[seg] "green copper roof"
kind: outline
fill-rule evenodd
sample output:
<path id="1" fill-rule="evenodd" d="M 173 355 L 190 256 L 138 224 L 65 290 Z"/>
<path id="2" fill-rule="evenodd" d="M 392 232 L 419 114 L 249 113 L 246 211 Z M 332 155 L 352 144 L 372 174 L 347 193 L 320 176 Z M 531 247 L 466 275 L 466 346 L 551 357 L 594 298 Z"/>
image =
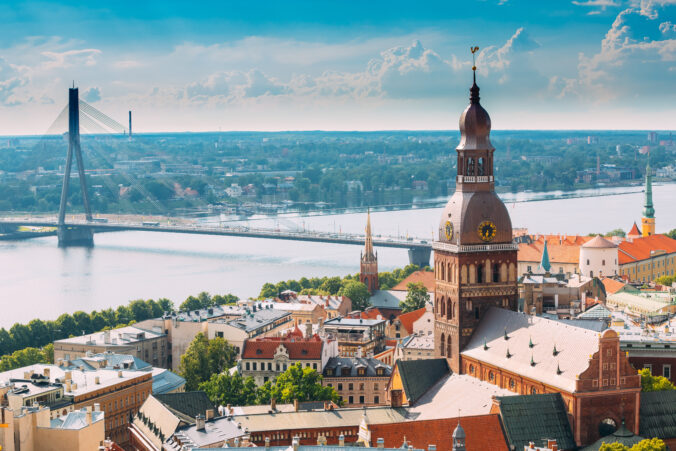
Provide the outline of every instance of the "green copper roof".
<path id="1" fill-rule="evenodd" d="M 676 391 L 656 391 L 654 392 L 642 392 L 640 400 L 640 435 L 644 437 L 654 437 L 667 438 L 676 437 Z"/>
<path id="2" fill-rule="evenodd" d="M 509 445 L 518 450 L 528 446 L 529 442 L 534 441 L 538 446 L 547 444 L 541 441 L 546 438 L 556 439 L 559 449 L 575 449 L 576 446 L 568 420 L 566 409 L 560 393 L 550 394 L 524 395 L 500 397 L 496 398 L 499 402 L 500 411 Z"/>
<path id="3" fill-rule="evenodd" d="M 652 197 L 652 178 L 651 169 L 648 162 L 646 169 L 645 194 L 645 202 L 643 212 L 643 217 L 648 218 L 654 218 L 655 211 L 653 206 Z"/>
<path id="4" fill-rule="evenodd" d="M 398 360 L 395 365 L 398 367 L 402 383 L 409 405 L 413 405 L 420 397 L 445 375 L 449 373 L 449 368 L 446 359 L 440 359 L 415 360 L 407 361 Z"/>
<path id="5" fill-rule="evenodd" d="M 544 246 L 541 259 L 540 266 L 543 269 L 547 272 L 550 272 L 551 266 L 549 257 L 548 252 L 547 244 L 547 240 L 545 238 L 544 245 Z"/>

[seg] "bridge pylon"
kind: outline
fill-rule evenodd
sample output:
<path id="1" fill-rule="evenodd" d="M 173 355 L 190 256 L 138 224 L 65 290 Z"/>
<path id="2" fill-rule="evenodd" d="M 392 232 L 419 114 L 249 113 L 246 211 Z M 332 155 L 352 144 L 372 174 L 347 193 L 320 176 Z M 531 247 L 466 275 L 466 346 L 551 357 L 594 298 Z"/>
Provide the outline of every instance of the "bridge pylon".
<path id="1" fill-rule="evenodd" d="M 431 248 L 416 247 L 408 249 L 409 263 L 414 264 L 422 268 L 426 266 L 429 266 L 430 262 L 431 252 Z"/>
<path id="2" fill-rule="evenodd" d="M 86 219 L 91 222 L 92 218 L 80 142 L 79 117 L 79 99 L 78 88 L 69 88 L 69 115 L 68 148 L 61 195 L 57 229 L 58 243 L 59 247 L 74 246 L 93 246 L 93 230 L 89 227 L 80 227 L 66 224 L 65 219 L 73 155 L 75 155 Z"/>

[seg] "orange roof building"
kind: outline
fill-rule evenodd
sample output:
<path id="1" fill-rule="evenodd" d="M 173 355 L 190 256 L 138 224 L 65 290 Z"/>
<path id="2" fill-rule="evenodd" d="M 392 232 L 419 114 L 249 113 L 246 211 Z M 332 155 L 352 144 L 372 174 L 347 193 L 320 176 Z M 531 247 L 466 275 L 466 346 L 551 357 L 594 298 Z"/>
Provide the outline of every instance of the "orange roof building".
<path id="1" fill-rule="evenodd" d="M 655 234 L 650 236 L 628 239 L 620 243 L 618 257 L 620 269 L 619 274 L 632 282 L 648 282 L 665 275 L 672 275 L 676 273 L 676 240 L 662 234 Z"/>
<path id="2" fill-rule="evenodd" d="M 521 275 L 530 272 L 534 272 L 539 267 L 544 247 L 545 240 L 547 243 L 547 249 L 552 273 L 569 273 L 574 274 L 579 272 L 579 259 L 580 247 L 593 238 L 589 236 L 573 235 L 529 235 L 527 239 L 519 243 L 518 256 L 518 274 Z"/>
<path id="3" fill-rule="evenodd" d="M 404 441 L 415 449 L 427 449 L 428 445 L 435 444 L 437 451 L 452 451 L 452 435 L 460 420 L 466 436 L 464 448 L 468 451 L 474 451 L 493 450 L 497 451 L 509 449 L 498 414 L 491 414 L 487 415 L 418 421 L 412 421 L 399 423 L 369 424 L 368 427 L 371 433 L 371 448 L 378 447 L 378 439 L 383 438 L 385 448 L 403 448 Z"/>
<path id="4" fill-rule="evenodd" d="M 410 283 L 422 283 L 426 288 L 429 293 L 433 293 L 435 289 L 435 273 L 432 271 L 424 271 L 420 270 L 414 272 L 407 277 L 402 281 L 396 285 L 390 290 L 395 291 L 408 291 L 407 285 Z"/>

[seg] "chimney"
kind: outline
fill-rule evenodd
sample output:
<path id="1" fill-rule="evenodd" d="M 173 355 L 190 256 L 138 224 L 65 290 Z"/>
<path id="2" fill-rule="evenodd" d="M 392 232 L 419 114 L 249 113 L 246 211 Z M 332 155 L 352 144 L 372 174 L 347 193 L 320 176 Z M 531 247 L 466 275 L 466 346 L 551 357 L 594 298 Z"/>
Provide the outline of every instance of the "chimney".
<path id="1" fill-rule="evenodd" d="M 107 330 L 103 332 L 104 344 L 109 344 L 111 343 L 110 330 Z"/>
<path id="2" fill-rule="evenodd" d="M 551 449 L 553 451 L 557 451 L 558 449 L 557 443 L 556 439 L 548 439 L 547 442 L 547 448 Z"/>
<path id="3" fill-rule="evenodd" d="M 45 367 L 43 371 L 44 376 L 48 379 L 50 379 L 50 368 Z"/>
<path id="4" fill-rule="evenodd" d="M 214 415 L 214 409 L 206 409 L 206 413 L 205 415 L 206 421 L 213 419 Z"/>
<path id="5" fill-rule="evenodd" d="M 294 411 L 297 412 L 299 411 L 299 403 L 298 399 L 294 399 L 293 402 L 294 407 Z"/>
<path id="6" fill-rule="evenodd" d="M 72 380 L 72 372 L 70 371 L 65 371 L 64 378 L 66 380 Z"/>
<path id="7" fill-rule="evenodd" d="M 270 407 L 272 411 L 276 411 L 277 409 L 276 400 L 275 398 L 271 398 L 271 400 Z"/>
<path id="8" fill-rule="evenodd" d="M 121 370 L 118 371 L 118 376 L 119 378 L 123 378 L 123 371 Z"/>
<path id="9" fill-rule="evenodd" d="M 240 438 L 238 437 L 237 436 L 234 440 L 234 447 L 240 447 Z"/>
<path id="10" fill-rule="evenodd" d="M 343 434 L 340 434 L 339 439 L 339 441 L 338 446 L 343 447 L 345 446 L 345 438 Z"/>
<path id="11" fill-rule="evenodd" d="M 99 376 L 95 376 L 95 384 L 98 384 L 96 385 L 100 384 L 100 378 Z"/>
<path id="12" fill-rule="evenodd" d="M 91 425 L 92 423 L 92 414 L 91 410 L 87 409 L 86 413 L 86 417 L 87 425 Z"/>
<path id="13" fill-rule="evenodd" d="M 27 379 L 31 379 L 31 372 L 29 371 L 24 371 L 24 375 L 23 375 L 24 377 L 23 378 L 27 380 Z"/>
<path id="14" fill-rule="evenodd" d="M 67 379 L 65 382 L 65 390 L 66 392 L 70 392 L 71 390 L 71 383 L 70 379 Z"/>
<path id="15" fill-rule="evenodd" d="M 205 429 L 205 418 L 202 414 L 198 414 L 195 418 L 196 428 L 196 430 L 200 431 L 204 431 Z"/>
<path id="16" fill-rule="evenodd" d="M 391 403 L 391 407 L 396 408 L 402 407 L 403 401 L 403 394 L 401 389 L 394 389 L 390 391 Z"/>
<path id="17" fill-rule="evenodd" d="M 270 446 L 270 439 L 269 437 L 265 437 L 265 447 L 266 451 L 269 450 Z"/>
<path id="18" fill-rule="evenodd" d="M 384 448 L 384 439 L 382 438 L 378 438 L 377 441 L 377 448 Z"/>
<path id="19" fill-rule="evenodd" d="M 292 446 L 294 451 L 298 451 L 300 439 L 297 435 L 293 437 L 292 442 Z"/>

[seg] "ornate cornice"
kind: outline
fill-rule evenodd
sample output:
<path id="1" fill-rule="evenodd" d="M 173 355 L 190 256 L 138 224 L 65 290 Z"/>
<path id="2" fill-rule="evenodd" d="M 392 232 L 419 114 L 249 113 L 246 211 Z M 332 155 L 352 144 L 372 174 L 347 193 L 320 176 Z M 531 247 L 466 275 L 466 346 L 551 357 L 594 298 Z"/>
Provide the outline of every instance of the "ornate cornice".
<path id="1" fill-rule="evenodd" d="M 438 241 L 435 241 L 432 246 L 435 251 L 444 251 L 454 253 L 492 252 L 497 251 L 518 251 L 518 244 L 514 243 L 501 243 L 491 244 L 469 245 L 458 245 L 450 243 Z"/>

